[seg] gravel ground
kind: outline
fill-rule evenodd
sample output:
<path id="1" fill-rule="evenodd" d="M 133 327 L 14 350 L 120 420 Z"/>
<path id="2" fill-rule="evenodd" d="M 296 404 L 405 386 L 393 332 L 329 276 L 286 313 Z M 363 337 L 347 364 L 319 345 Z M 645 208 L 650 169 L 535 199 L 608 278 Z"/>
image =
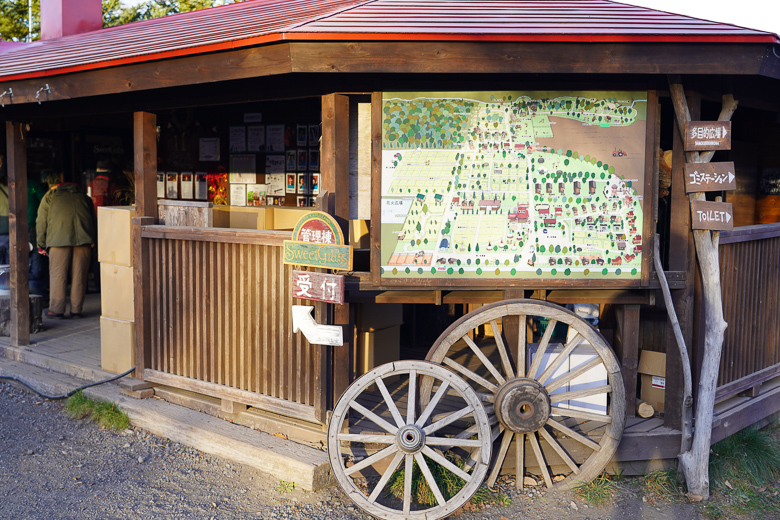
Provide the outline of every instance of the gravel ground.
<path id="1" fill-rule="evenodd" d="M 265 518 L 270 519 L 366 519 L 371 518 L 353 506 L 336 486 L 316 493 L 284 489 L 280 482 L 254 469 L 223 460 L 135 428 L 119 432 L 104 430 L 85 420 L 71 420 L 64 412 L 62 402 L 47 401 L 28 391 L 0 382 L 0 519 L 11 519 L 222 519 Z M 546 492 L 537 487 L 518 494 L 505 482 L 512 504 L 505 507 L 494 506 L 460 513 L 457 518 L 506 520 L 566 518 L 574 520 L 639 519 L 700 519 L 700 507 L 679 501 L 656 501 L 641 488 L 639 479 L 624 479 L 611 503 L 603 507 L 590 507 L 571 492 Z"/>

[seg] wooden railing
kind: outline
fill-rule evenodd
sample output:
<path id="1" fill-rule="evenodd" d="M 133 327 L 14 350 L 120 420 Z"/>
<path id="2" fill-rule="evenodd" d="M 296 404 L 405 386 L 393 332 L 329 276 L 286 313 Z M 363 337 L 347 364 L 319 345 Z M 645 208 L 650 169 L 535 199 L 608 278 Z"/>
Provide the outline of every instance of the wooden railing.
<path id="1" fill-rule="evenodd" d="M 719 251 L 724 312 L 724 318 L 728 325 L 725 334 L 716 399 L 720 400 L 758 386 L 763 382 L 780 374 L 780 223 L 743 227 L 721 234 Z"/>
<path id="2" fill-rule="evenodd" d="M 291 305 L 303 303 L 291 298 L 291 268 L 282 262 L 282 241 L 290 238 L 290 232 L 156 226 L 143 226 L 140 230 L 147 261 L 149 344 L 148 366 L 143 374 L 146 380 L 254 406 L 293 417 L 314 421 L 321 415 L 314 409 L 321 391 L 320 352 L 299 334 L 292 334 Z"/>

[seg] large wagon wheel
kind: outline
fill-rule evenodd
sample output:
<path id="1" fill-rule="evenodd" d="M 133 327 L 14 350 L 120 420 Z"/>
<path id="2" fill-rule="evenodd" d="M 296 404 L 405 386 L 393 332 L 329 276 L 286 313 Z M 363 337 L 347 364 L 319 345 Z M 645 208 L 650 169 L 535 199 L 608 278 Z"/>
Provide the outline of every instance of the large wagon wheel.
<path id="1" fill-rule="evenodd" d="M 333 472 L 340 486 L 359 507 L 374 516 L 387 519 L 416 518 L 435 519 L 451 514 L 468 501 L 484 480 L 491 458 L 492 444 L 491 433 L 486 412 L 474 390 L 456 374 L 438 365 L 422 361 L 401 361 L 380 366 L 357 379 L 344 393 L 336 404 L 328 429 L 328 452 Z M 462 479 L 460 490 L 441 489 L 433 474 L 451 473 Z M 419 380 L 425 377 L 435 395 L 422 407 L 419 398 Z M 424 480 L 435 500 L 428 503 L 418 500 L 419 487 Z M 460 462 L 466 459 L 477 461 L 465 470 Z M 461 434 L 472 425 L 468 434 Z M 394 484 L 395 495 L 389 491 Z"/>
<path id="2" fill-rule="evenodd" d="M 604 470 L 617 449 L 625 425 L 625 390 L 620 367 L 611 349 L 598 331 L 575 314 L 559 306 L 537 300 L 508 300 L 483 307 L 460 318 L 439 337 L 428 353 L 427 360 L 445 365 L 464 376 L 483 401 L 494 405 L 488 408 L 494 442 L 501 436 L 500 446 L 488 479 L 488 486 L 493 486 L 502 469 L 506 472 L 514 465 L 517 489 L 522 489 L 524 473 L 531 465 L 531 455 L 547 487 L 567 489 L 595 478 Z M 538 344 L 527 343 L 526 336 L 529 317 L 548 318 L 547 327 Z M 577 332 L 565 344 L 552 346 L 550 341 L 557 323 L 564 323 Z M 582 403 L 594 397 L 607 405 L 605 411 L 588 411 L 589 403 Z M 606 384 L 582 384 L 583 378 L 603 373 Z M 430 394 L 429 381 L 423 381 L 421 385 L 423 404 Z M 493 333 L 480 338 L 479 331 L 488 328 Z M 514 446 L 514 461 L 509 460 L 506 453 Z M 569 357 L 583 349 L 591 355 Z M 553 465 L 560 470 L 557 477 L 552 470 Z M 568 473 L 562 480 L 560 475 Z"/>

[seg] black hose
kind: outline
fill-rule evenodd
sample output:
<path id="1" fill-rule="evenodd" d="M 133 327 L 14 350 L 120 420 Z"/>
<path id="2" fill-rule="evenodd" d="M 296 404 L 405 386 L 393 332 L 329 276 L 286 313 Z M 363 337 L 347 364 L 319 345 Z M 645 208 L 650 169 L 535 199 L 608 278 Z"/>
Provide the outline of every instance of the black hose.
<path id="1" fill-rule="evenodd" d="M 77 392 L 84 389 L 95 386 L 114 381 L 129 374 L 135 370 L 135 367 L 134 367 L 125 372 L 108 379 L 87 384 L 77 388 L 65 394 L 54 396 L 48 395 L 36 389 L 28 383 L 13 376 L 4 376 L 0 375 L 0 379 L 15 381 L 23 385 L 44 398 L 51 400 L 60 400 L 68 398 Z"/>

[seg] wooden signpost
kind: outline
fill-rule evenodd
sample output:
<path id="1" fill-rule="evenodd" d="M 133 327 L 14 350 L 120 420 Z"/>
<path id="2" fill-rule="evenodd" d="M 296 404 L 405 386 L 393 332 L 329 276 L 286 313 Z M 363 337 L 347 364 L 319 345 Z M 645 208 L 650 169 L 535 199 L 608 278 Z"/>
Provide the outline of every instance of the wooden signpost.
<path id="1" fill-rule="evenodd" d="M 689 163 L 685 165 L 686 173 L 686 193 L 710 191 L 721 191 L 736 190 L 736 177 L 734 173 L 735 169 L 733 162 L 720 162 L 716 163 Z"/>
<path id="2" fill-rule="evenodd" d="M 686 124 L 685 141 L 685 151 L 731 150 L 731 121 L 725 121 L 705 122 L 701 121 L 690 121 Z"/>
<path id="3" fill-rule="evenodd" d="M 352 247 L 344 244 L 344 239 L 342 231 L 334 219 L 326 213 L 314 211 L 305 215 L 299 221 L 293 231 L 293 240 L 284 241 L 284 264 L 307 266 L 339 270 L 352 270 Z"/>
<path id="4" fill-rule="evenodd" d="M 344 276 L 340 275 L 322 273 L 318 272 L 293 270 L 293 297 L 303 299 L 336 304 L 340 305 L 344 303 Z"/>
<path id="5" fill-rule="evenodd" d="M 729 230 L 733 229 L 733 209 L 731 203 L 700 201 L 691 201 L 692 225 L 693 229 L 708 230 Z"/>

